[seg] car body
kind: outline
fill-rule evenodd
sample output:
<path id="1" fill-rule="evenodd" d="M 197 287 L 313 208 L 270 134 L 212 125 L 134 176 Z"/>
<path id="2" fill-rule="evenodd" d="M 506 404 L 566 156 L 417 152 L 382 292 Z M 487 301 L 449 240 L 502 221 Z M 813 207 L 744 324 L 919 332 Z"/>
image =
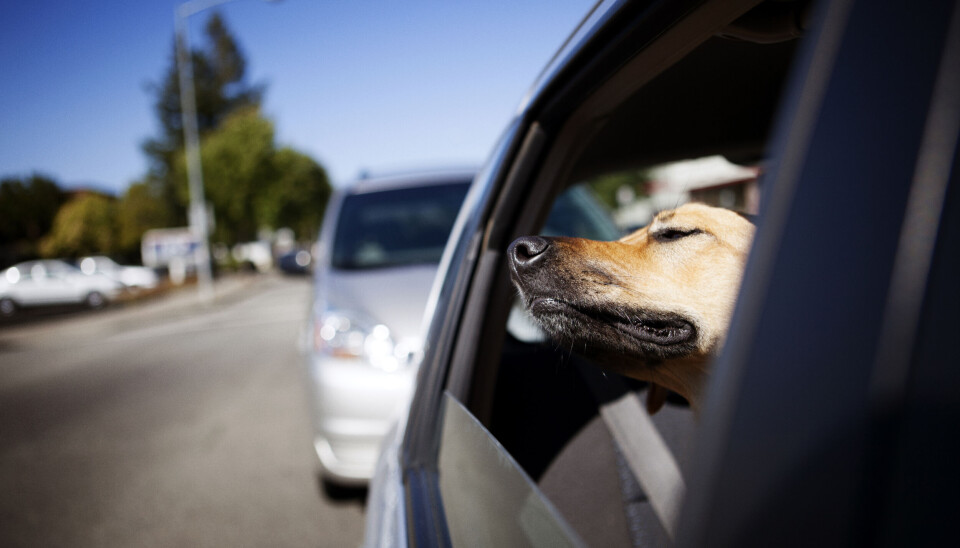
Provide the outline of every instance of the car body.
<path id="1" fill-rule="evenodd" d="M 364 485 L 369 479 L 384 434 L 409 401 L 421 353 L 421 330 L 422 318 L 439 259 L 474 172 L 438 171 L 400 176 L 363 179 L 333 193 L 318 239 L 317 259 L 314 265 L 314 301 L 306 332 L 308 384 L 314 420 L 314 445 L 319 459 L 321 476 L 329 486 Z"/>
<path id="2" fill-rule="evenodd" d="M 123 286 L 118 282 L 100 274 L 87 275 L 78 268 L 64 261 L 55 259 L 21 262 L 4 270 L 0 275 L 0 311 L 5 316 L 13 315 L 18 308 L 58 305 L 84 304 L 92 308 L 99 308 L 118 295 Z"/>
<path id="3" fill-rule="evenodd" d="M 384 446 L 368 496 L 365 546 L 775 546 L 956 545 L 960 448 L 955 432 L 960 416 L 960 375 L 950 337 L 957 329 L 960 204 L 957 149 L 960 114 L 960 7 L 955 0 L 935 0 L 906 8 L 896 1 L 599 1 L 543 72 L 472 186 L 443 258 L 431 299 L 423 360 L 413 401 Z M 556 196 L 573 183 L 716 154 L 761 172 L 756 234 L 724 348 L 715 360 L 698 421 L 681 402 L 668 405 L 652 421 L 684 482 L 674 514 L 660 512 L 633 466 L 640 448 L 622 442 L 607 413 L 612 402 L 629 401 L 641 387 L 600 369 L 571 349 L 521 336 L 513 326 L 515 292 L 507 276 L 506 249 L 516 237 L 539 233 Z"/>
<path id="4" fill-rule="evenodd" d="M 105 276 L 119 282 L 129 289 L 153 289 L 159 284 L 159 277 L 153 269 L 149 267 L 120 265 L 110 258 L 105 256 L 88 256 L 81 258 L 78 262 L 79 267 L 85 274 L 92 275 L 97 274 Z"/>
<path id="5" fill-rule="evenodd" d="M 280 255 L 277 260 L 277 265 L 281 272 L 285 274 L 298 275 L 310 274 L 313 258 L 310 251 L 305 249 L 295 249 Z"/>

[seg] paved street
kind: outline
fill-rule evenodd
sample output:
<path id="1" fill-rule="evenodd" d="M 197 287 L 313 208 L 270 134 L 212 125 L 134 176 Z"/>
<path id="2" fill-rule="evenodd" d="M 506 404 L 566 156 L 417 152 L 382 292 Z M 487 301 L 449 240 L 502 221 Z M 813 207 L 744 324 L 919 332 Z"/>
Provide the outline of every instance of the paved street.
<path id="1" fill-rule="evenodd" d="M 360 500 L 330 501 L 324 498 L 316 480 L 297 339 L 308 308 L 309 280 L 253 275 L 219 282 L 216 304 L 204 309 L 197 304 L 194 290 L 184 289 L 167 296 L 99 311 L 50 316 L 0 327 L 0 546 L 213 547 L 356 546 L 362 537 L 363 506 Z"/>

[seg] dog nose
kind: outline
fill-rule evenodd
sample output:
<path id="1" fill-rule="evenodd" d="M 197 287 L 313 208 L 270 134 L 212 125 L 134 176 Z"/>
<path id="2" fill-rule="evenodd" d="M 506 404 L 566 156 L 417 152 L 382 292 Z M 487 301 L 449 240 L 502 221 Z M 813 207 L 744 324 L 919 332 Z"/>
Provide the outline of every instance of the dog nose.
<path id="1" fill-rule="evenodd" d="M 513 242 L 508 250 L 508 255 L 517 268 L 529 267 L 542 257 L 550 246 L 550 241 L 544 238 L 536 236 L 519 237 Z"/>

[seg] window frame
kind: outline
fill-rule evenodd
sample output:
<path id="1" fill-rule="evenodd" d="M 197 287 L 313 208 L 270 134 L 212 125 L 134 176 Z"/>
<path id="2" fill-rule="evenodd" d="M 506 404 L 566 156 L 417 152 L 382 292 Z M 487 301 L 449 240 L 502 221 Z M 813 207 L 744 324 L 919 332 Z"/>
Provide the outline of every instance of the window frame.
<path id="1" fill-rule="evenodd" d="M 718 32 L 725 21 L 732 21 L 757 4 L 760 0 L 685 0 L 670 2 L 603 2 L 587 16 L 593 26 L 581 26 L 534 87 L 536 92 L 508 128 L 486 168 L 477 176 L 455 227 L 437 278 L 443 281 L 438 288 L 427 337 L 428 344 L 400 449 L 409 545 L 447 545 L 449 541 L 437 476 L 437 466 L 442 418 L 442 393 L 448 392 L 484 419 L 483 393 L 490 390 L 492 379 L 475 379 L 476 365 L 496 354 L 478 342 L 489 341 L 491 325 L 502 333 L 508 307 L 505 299 L 490 298 L 491 291 L 503 294 L 510 290 L 500 275 L 506 245 L 514 238 L 533 231 L 545 220 L 554 198 L 570 183 L 570 160 L 585 146 L 584 137 L 594 131 L 595 123 L 624 98 L 674 62 Z"/>

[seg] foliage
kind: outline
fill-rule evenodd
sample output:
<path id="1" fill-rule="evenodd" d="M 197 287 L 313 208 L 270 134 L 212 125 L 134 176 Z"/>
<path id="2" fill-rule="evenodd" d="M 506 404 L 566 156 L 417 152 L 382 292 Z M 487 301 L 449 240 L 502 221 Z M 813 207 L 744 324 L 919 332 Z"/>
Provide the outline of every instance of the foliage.
<path id="1" fill-rule="evenodd" d="M 254 108 L 247 108 L 237 112 L 225 120 L 221 128 L 209 134 L 201 143 L 201 157 L 206 198 L 213 206 L 215 219 L 214 242 L 229 244 L 254 240 L 260 228 L 292 227 L 301 239 L 314 237 L 331 190 L 325 171 L 310 158 L 287 148 L 276 150 L 273 125 Z M 181 153 L 175 173 L 180 197 L 184 200 L 189 196 L 185 160 Z"/>
<path id="2" fill-rule="evenodd" d="M 246 62 L 239 46 L 219 14 L 215 13 L 207 22 L 202 47 L 191 52 L 199 134 L 205 135 L 215 130 L 232 113 L 239 109 L 260 105 L 264 87 L 248 84 L 245 79 Z M 176 162 L 184 144 L 178 68 L 176 61 L 176 41 L 171 50 L 169 65 L 160 83 L 154 83 L 148 88 L 155 96 L 154 108 L 160 125 L 160 135 L 144 143 L 143 149 L 150 160 L 150 179 L 160 186 L 160 195 L 181 219 L 185 219 L 185 201 L 178 198 L 173 177 Z"/>
<path id="3" fill-rule="evenodd" d="M 118 247 L 118 208 L 115 200 L 104 195 L 90 192 L 86 192 L 77 195 L 61 207 L 54 220 L 52 230 L 41 242 L 40 251 L 43 256 L 73 258 L 91 254 L 114 254 Z"/>
<path id="4" fill-rule="evenodd" d="M 625 171 L 604 175 L 589 181 L 589 187 L 600 201 L 612 209 L 616 209 L 620 205 L 616 195 L 626 189 L 637 197 L 646 195 L 646 187 L 649 177 L 645 171 Z"/>
<path id="5" fill-rule="evenodd" d="M 56 183 L 50 179 L 39 175 L 35 175 L 25 179 L 8 178 L 0 182 L 0 261 L 5 264 L 36 256 L 38 252 L 36 242 L 51 229 L 56 212 L 66 200 L 66 196 Z"/>
<path id="6" fill-rule="evenodd" d="M 331 186 L 323 168 L 307 156 L 286 148 L 278 150 L 275 144 L 273 124 L 258 112 L 264 88 L 246 83 L 246 61 L 240 47 L 219 15 L 215 13 L 206 24 L 203 46 L 192 52 L 205 199 L 213 205 L 215 224 L 212 241 L 228 244 L 255 239 L 259 228 L 292 227 L 300 238 L 315 238 Z M 147 178 L 159 199 L 164 200 L 174 219 L 184 225 L 189 197 L 184 156 L 178 72 L 175 50 L 161 85 L 154 86 L 155 108 L 160 124 L 160 136 L 144 144 L 144 150 L 151 159 L 151 168 Z"/>
<path id="7" fill-rule="evenodd" d="M 257 203 L 258 217 L 264 225 L 275 228 L 284 227 L 292 228 L 300 240 L 316 239 L 324 214 L 325 208 L 332 191 L 327 175 L 323 168 L 309 157 L 287 147 L 277 150 L 273 157 L 273 165 L 275 176 L 268 192 L 262 193 Z"/>
<path id="8" fill-rule="evenodd" d="M 25 180 L 13 179 L 6 179 L 0 182 L 0 241 L 11 242 L 23 239 L 37 239 L 48 231 L 58 209 L 65 200 L 65 196 L 56 183 L 45 177 L 35 175 Z"/>
<path id="9" fill-rule="evenodd" d="M 216 228 L 212 240 L 228 244 L 255 239 L 259 228 L 292 227 L 300 239 L 315 238 L 331 188 L 326 173 L 312 158 L 288 148 L 276 148 L 273 124 L 259 113 L 263 87 L 246 83 L 246 62 L 241 49 L 221 17 L 216 13 L 208 20 L 200 47 L 192 50 L 205 193 L 215 212 Z M 160 132 L 142 146 L 150 162 L 148 172 L 118 199 L 86 191 L 70 197 L 54 181 L 37 175 L 26 179 L 8 178 L 0 182 L 0 267 L 40 255 L 71 258 L 87 254 L 105 254 L 131 261 L 139 259 L 142 234 L 152 228 L 186 225 L 188 197 L 185 170 L 179 80 L 174 49 L 160 83 L 150 85 Z"/>
<path id="10" fill-rule="evenodd" d="M 148 182 L 138 182 L 129 186 L 118 203 L 117 220 L 119 232 L 117 242 L 117 252 L 129 262 L 139 260 L 141 238 L 146 230 L 179 225 L 178 220 L 175 214 L 161 195 L 157 185 L 152 185 Z"/>
<path id="11" fill-rule="evenodd" d="M 215 212 L 216 228 L 211 238 L 215 241 L 231 244 L 255 239 L 258 226 L 254 205 L 255 197 L 272 175 L 270 160 L 273 150 L 273 126 L 254 110 L 240 112 L 225 121 L 221 129 L 211 133 L 202 141 L 201 148 L 204 187 L 207 200 L 212 204 Z M 177 174 L 179 194 L 185 202 L 188 197 L 188 191 L 185 162 L 182 155 Z"/>

